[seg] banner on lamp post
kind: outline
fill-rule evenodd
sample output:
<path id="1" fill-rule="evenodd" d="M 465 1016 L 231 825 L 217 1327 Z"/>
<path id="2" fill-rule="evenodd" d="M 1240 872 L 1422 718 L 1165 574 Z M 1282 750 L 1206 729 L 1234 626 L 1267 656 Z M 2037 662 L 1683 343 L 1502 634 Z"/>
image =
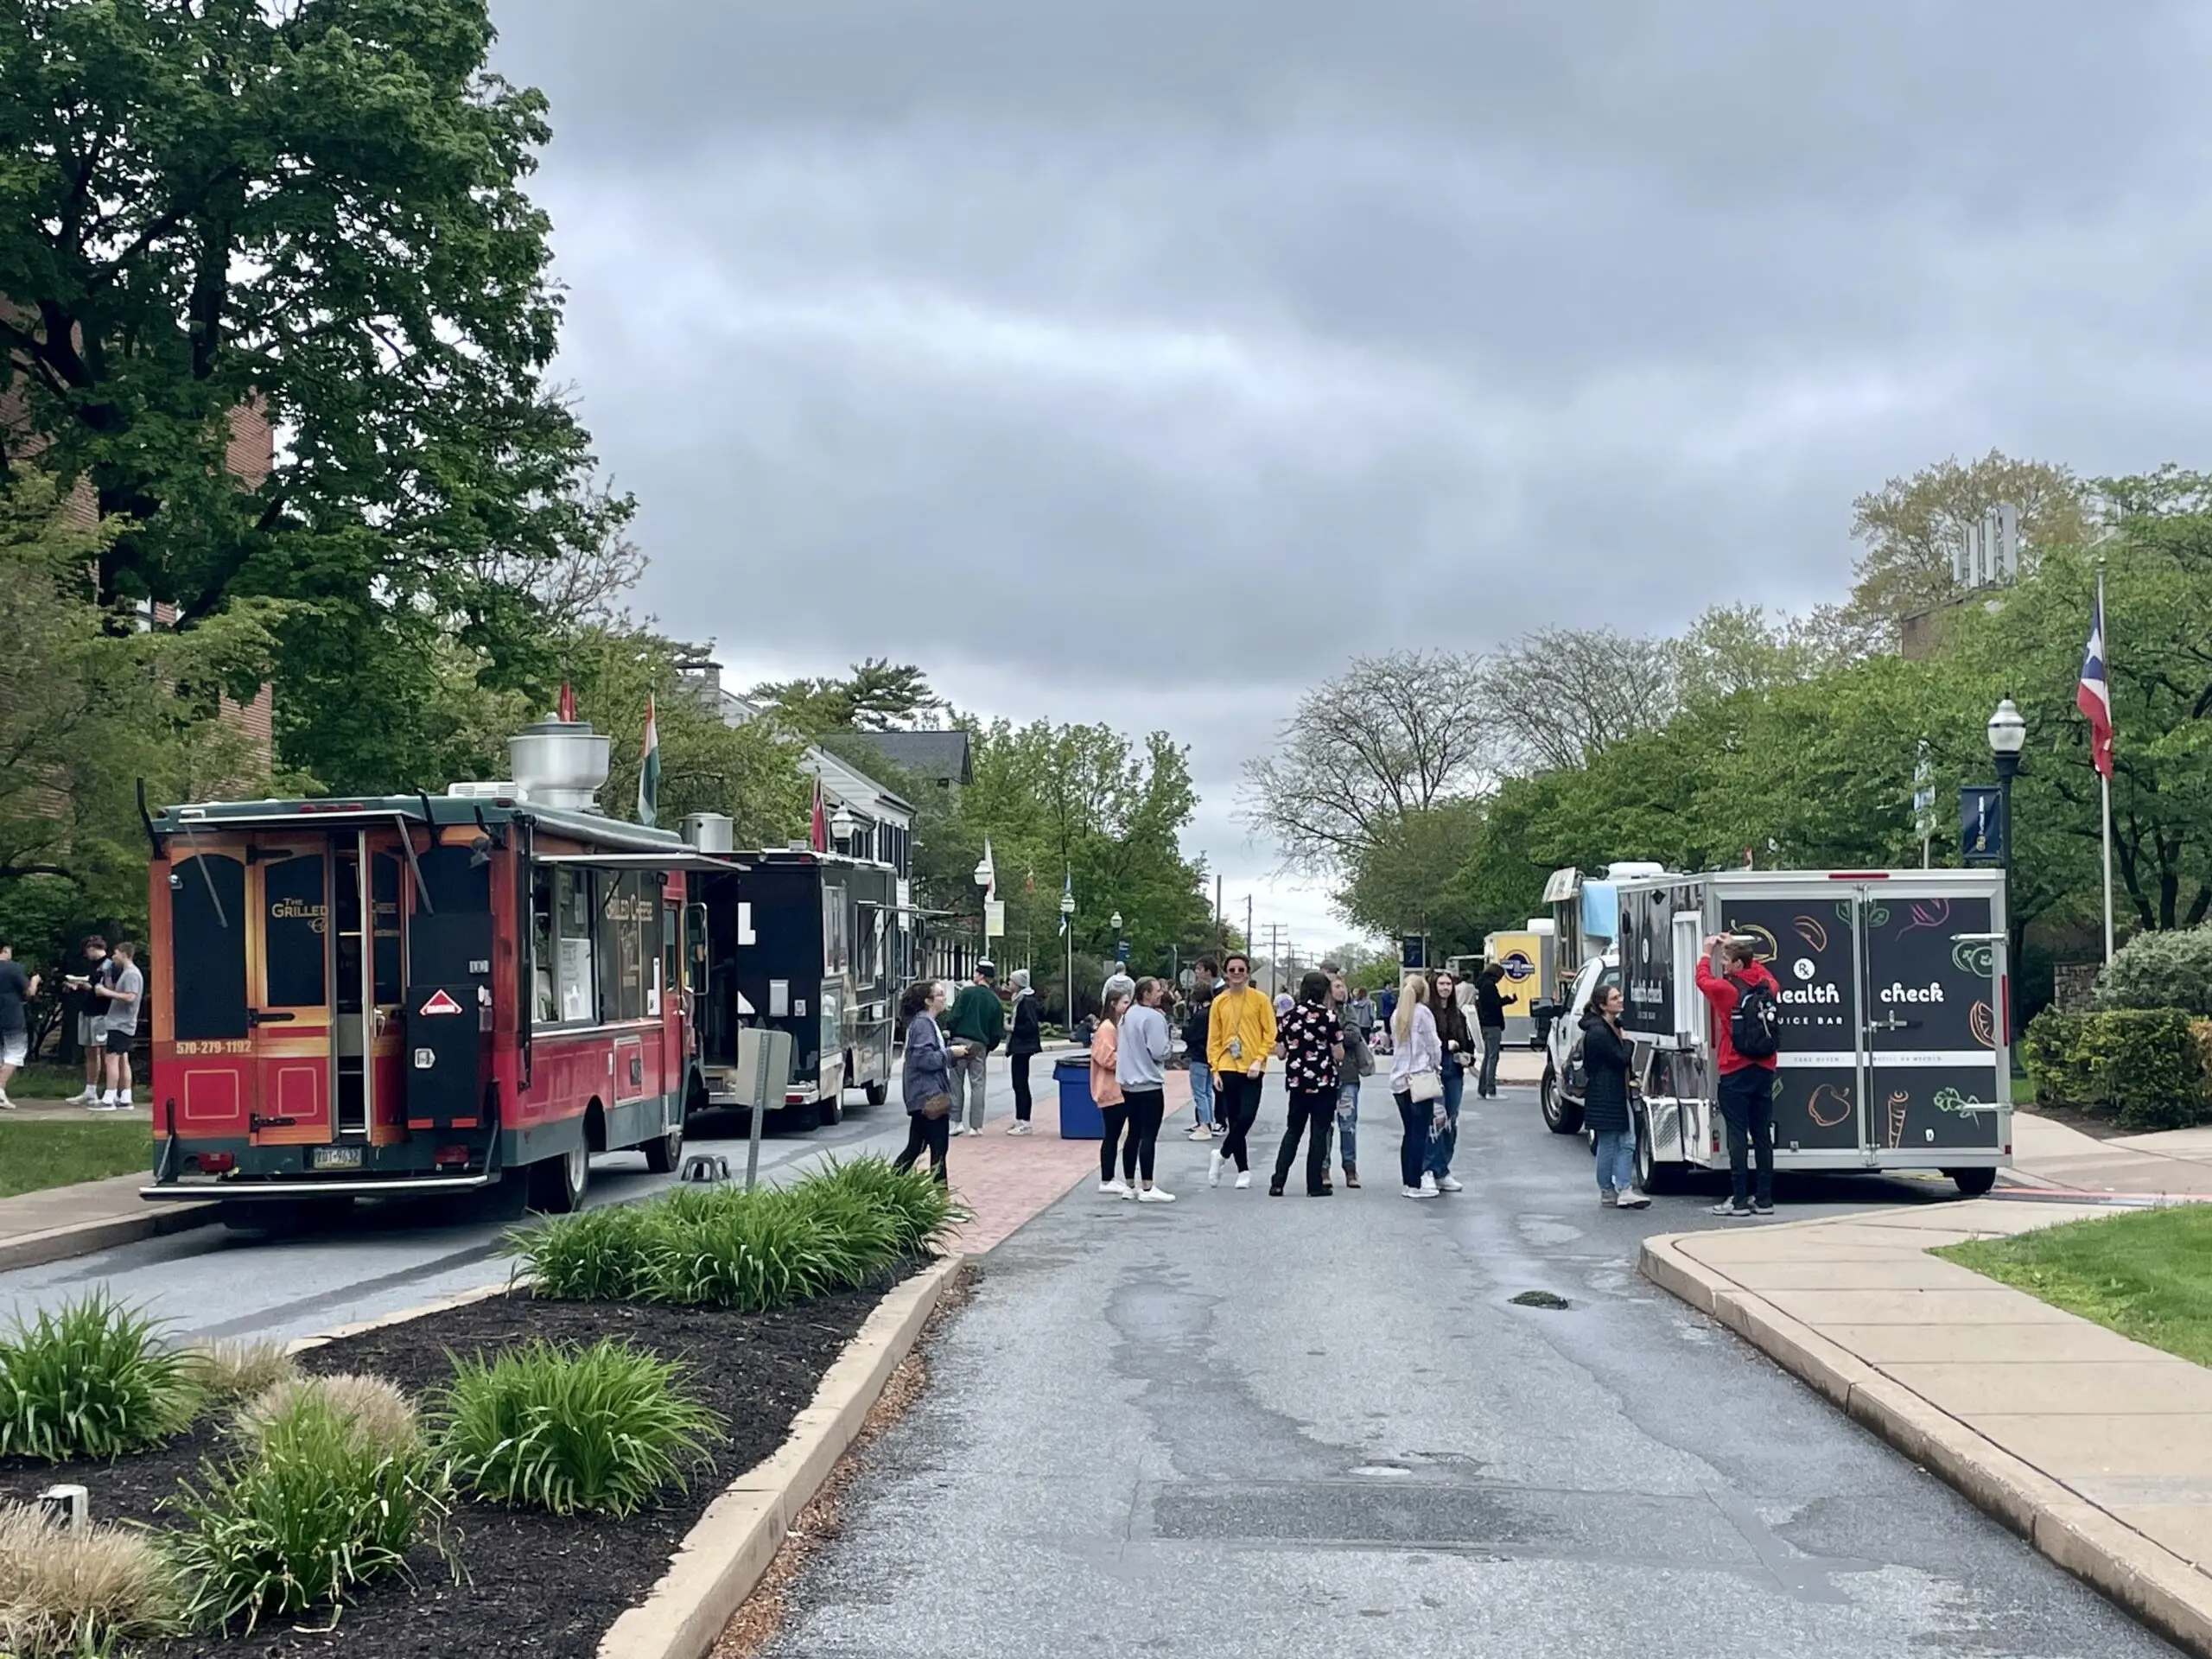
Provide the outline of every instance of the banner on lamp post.
<path id="1" fill-rule="evenodd" d="M 995 899 L 987 899 L 984 906 L 984 931 L 987 940 L 1003 938 L 1006 933 L 1006 901 Z"/>
<path id="2" fill-rule="evenodd" d="M 1967 863 L 2003 863 L 2008 856 L 2001 787 L 1996 785 L 1970 785 L 1961 787 L 1961 857 Z"/>

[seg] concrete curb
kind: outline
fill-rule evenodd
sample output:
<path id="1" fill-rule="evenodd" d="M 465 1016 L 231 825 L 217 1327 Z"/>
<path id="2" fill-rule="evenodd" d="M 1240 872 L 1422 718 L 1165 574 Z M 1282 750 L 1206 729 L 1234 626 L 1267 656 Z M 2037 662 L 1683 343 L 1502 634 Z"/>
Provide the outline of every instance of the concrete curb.
<path id="1" fill-rule="evenodd" d="M 598 1659 L 702 1659 L 772 1563 L 794 1522 L 833 1471 L 966 1258 L 954 1255 L 888 1293 L 823 1378 L 811 1404 L 795 1417 L 787 1440 L 769 1459 L 739 1477 L 712 1503 L 679 1546 L 668 1570 L 643 1604 L 622 1613 L 597 1647 Z"/>
<path id="2" fill-rule="evenodd" d="M 1644 1277 L 1730 1328 L 1918 1465 L 1943 1478 L 1978 1507 L 2030 1541 L 2038 1551 L 2200 1659 L 2212 1659 L 2212 1579 L 1899 1383 L 1679 1249 L 1685 1234 L 1646 1239 L 1637 1263 Z"/>
<path id="3" fill-rule="evenodd" d="M 18 1235 L 0 1242 L 0 1272 L 41 1266 L 161 1236 L 207 1225 L 215 1220 L 217 1206 L 212 1203 L 185 1205 L 164 1211 L 149 1206 L 144 1213 L 99 1218 Z"/>

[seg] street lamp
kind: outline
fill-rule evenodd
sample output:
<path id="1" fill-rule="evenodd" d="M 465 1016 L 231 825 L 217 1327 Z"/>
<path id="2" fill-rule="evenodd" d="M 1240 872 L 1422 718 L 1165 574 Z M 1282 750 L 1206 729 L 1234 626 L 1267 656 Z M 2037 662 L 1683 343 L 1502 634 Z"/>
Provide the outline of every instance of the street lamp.
<path id="1" fill-rule="evenodd" d="M 2010 696 L 2002 699 L 1986 724 L 1987 739 L 2000 785 L 2000 814 L 2009 966 L 2005 986 L 2005 1027 L 2008 1049 L 2017 1039 L 2016 1024 L 2017 995 L 2012 988 L 2021 970 L 2012 918 L 2011 880 L 2014 860 L 2012 808 L 2012 784 L 2019 768 L 2026 735 L 2026 723 Z"/>
<path id="2" fill-rule="evenodd" d="M 1116 935 L 1116 960 L 1117 967 L 1125 960 L 1122 936 L 1124 922 L 1122 913 L 1117 910 L 1109 917 L 1109 925 Z"/>
<path id="3" fill-rule="evenodd" d="M 1072 967 L 1073 916 L 1076 911 L 1076 902 L 1071 887 L 1064 890 L 1058 906 L 1064 922 L 1062 929 L 1065 947 L 1066 1030 L 1071 1036 L 1076 1024 L 1076 1007 Z"/>
<path id="4" fill-rule="evenodd" d="M 830 825 L 834 842 L 841 850 L 849 847 L 858 826 L 858 821 L 847 803 L 840 802 Z"/>

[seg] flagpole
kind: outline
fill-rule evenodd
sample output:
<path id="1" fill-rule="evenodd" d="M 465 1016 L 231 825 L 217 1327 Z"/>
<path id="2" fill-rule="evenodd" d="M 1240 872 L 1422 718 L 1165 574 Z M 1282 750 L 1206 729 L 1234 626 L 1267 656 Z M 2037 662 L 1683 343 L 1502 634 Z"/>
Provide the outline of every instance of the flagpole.
<path id="1" fill-rule="evenodd" d="M 2111 779 L 2109 769 L 2101 768 L 2104 938 L 2105 961 L 2109 964 L 2114 954 L 2114 930 Z M 2105 607 L 2105 557 L 2100 554 L 2097 562 L 2097 622 L 2102 646 L 2107 702 L 2109 707 L 2112 677 L 2108 620 Z"/>

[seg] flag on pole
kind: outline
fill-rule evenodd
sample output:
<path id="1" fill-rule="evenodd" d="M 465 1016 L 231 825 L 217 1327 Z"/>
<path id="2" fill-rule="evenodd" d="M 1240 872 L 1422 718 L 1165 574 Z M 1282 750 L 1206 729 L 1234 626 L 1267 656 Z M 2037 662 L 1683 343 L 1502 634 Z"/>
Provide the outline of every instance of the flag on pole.
<path id="1" fill-rule="evenodd" d="M 2091 726 L 2093 762 L 2098 773 L 2109 780 L 2113 773 L 2111 700 L 2105 658 L 2105 631 L 2102 598 L 2101 593 L 2093 607 L 2093 619 L 2076 697 L 2077 707 Z"/>
<path id="2" fill-rule="evenodd" d="M 986 903 L 997 899 L 995 868 L 989 838 L 987 833 L 982 855 L 976 873 L 977 883 L 984 887 Z"/>
<path id="3" fill-rule="evenodd" d="M 822 782 L 818 775 L 814 781 L 810 811 L 810 843 L 816 853 L 826 853 L 829 847 L 829 830 L 824 796 Z"/>
<path id="4" fill-rule="evenodd" d="M 649 693 L 647 717 L 645 723 L 637 802 L 637 817 L 639 823 L 647 827 L 657 826 L 657 805 L 659 765 L 656 703 L 652 695 Z"/>
<path id="5" fill-rule="evenodd" d="M 1071 869 L 1064 875 L 1064 894 L 1060 915 L 1058 932 L 1064 938 L 1069 931 L 1069 918 L 1072 905 Z"/>
<path id="6" fill-rule="evenodd" d="M 575 722 L 577 719 L 575 702 L 572 688 L 569 683 L 564 680 L 560 690 L 557 709 L 559 720 L 568 722 Z"/>

